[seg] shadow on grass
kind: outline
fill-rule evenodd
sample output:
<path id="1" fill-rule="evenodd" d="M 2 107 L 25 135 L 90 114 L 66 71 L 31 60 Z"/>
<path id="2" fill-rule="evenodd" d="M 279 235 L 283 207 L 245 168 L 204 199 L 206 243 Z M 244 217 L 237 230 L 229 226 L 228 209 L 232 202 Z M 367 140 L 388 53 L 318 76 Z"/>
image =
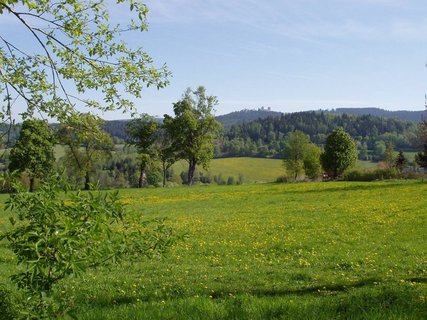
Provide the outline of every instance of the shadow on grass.
<path id="1" fill-rule="evenodd" d="M 379 286 L 385 284 L 381 279 L 372 278 L 368 278 L 355 282 L 342 284 L 322 285 L 296 289 L 258 289 L 246 291 L 231 290 L 233 296 L 243 295 L 247 295 L 260 298 L 265 297 L 271 297 L 302 296 L 323 293 L 327 294 L 344 292 L 359 288 Z M 113 305 L 123 305 L 134 304 L 138 302 L 151 302 L 186 298 L 186 295 L 179 295 L 175 297 L 171 296 L 166 297 L 164 296 L 142 296 L 138 297 L 134 296 L 125 296 L 122 295 L 113 297 L 105 299 L 98 299 L 90 303 L 93 307 L 109 308 Z M 230 297 L 230 291 L 216 291 L 210 294 L 212 299 L 224 299 Z M 418 277 L 405 279 L 406 282 L 419 283 L 427 283 L 427 277 Z"/>

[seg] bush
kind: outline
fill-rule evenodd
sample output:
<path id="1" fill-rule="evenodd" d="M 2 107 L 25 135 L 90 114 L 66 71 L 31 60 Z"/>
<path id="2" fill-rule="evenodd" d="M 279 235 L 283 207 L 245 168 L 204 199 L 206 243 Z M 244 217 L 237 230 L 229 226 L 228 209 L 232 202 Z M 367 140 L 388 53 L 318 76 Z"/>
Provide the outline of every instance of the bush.
<path id="1" fill-rule="evenodd" d="M 1 319 L 6 320 L 12 320 L 17 318 L 17 308 L 16 304 L 15 304 L 10 291 L 6 289 L 3 285 L 0 285 L 0 311 Z"/>
<path id="2" fill-rule="evenodd" d="M 383 180 L 400 178 L 400 173 L 397 169 L 391 168 L 393 169 L 386 169 L 364 170 L 353 170 L 349 171 L 344 174 L 343 179 L 347 181 L 368 181 Z"/>
<path id="3" fill-rule="evenodd" d="M 276 181 L 278 183 L 284 183 L 289 181 L 289 178 L 286 176 L 281 176 L 277 178 Z"/>
<path id="4" fill-rule="evenodd" d="M 229 176 L 227 180 L 227 185 L 233 185 L 235 184 L 235 180 L 233 176 Z"/>
<path id="5" fill-rule="evenodd" d="M 58 176 L 54 176 L 35 193 L 21 192 L 11 195 L 6 204 L 6 209 L 13 211 L 21 222 L 19 224 L 13 217 L 9 218 L 12 225 L 11 230 L 2 234 L 0 238 L 7 240 L 8 246 L 14 253 L 21 268 L 12 276 L 12 281 L 27 294 L 28 308 L 32 318 L 45 318 L 67 307 L 67 300 L 58 305 L 51 295 L 52 289 L 59 281 L 71 275 L 76 276 L 91 268 L 114 264 L 127 257 L 155 256 L 161 254 L 175 241 L 170 228 L 166 226 L 162 220 L 141 221 L 128 218 L 117 192 L 85 192 L 61 193 L 62 183 Z"/>

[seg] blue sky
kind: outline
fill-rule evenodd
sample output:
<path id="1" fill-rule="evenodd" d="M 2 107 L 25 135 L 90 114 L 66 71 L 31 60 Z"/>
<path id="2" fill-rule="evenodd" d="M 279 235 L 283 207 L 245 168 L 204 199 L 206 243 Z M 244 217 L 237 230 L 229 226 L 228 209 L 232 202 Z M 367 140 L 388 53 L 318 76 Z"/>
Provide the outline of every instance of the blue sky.
<path id="1" fill-rule="evenodd" d="M 186 88 L 204 85 L 209 93 L 217 96 L 219 101 L 216 111 L 218 115 L 245 108 L 269 107 L 273 110 L 285 112 L 343 107 L 379 107 L 391 110 L 424 110 L 424 96 L 427 91 L 427 14 L 427 2 L 419 0 L 272 0 L 265 1 L 244 0 L 146 0 L 150 9 L 149 22 L 149 31 L 126 39 L 132 46 L 142 46 L 154 59 L 158 65 L 167 64 L 173 75 L 169 86 L 158 91 L 154 89 L 146 90 L 141 100 L 136 101 L 139 111 L 155 115 L 172 114 L 172 103 L 179 100 Z M 111 113 L 103 116 L 108 119 L 125 118 L 126 115 Z M 115 20 L 126 14 L 116 12 Z M 0 28 L 8 24 L 0 22 Z"/>
<path id="2" fill-rule="evenodd" d="M 141 43 L 157 62 L 166 62 L 173 73 L 170 86 L 160 91 L 147 92 L 140 104 L 143 110 L 153 114 L 171 113 L 171 103 L 177 100 L 186 87 L 204 85 L 209 93 L 218 96 L 217 115 L 244 108 L 270 107 L 274 110 L 286 112 L 323 108 L 376 106 L 392 110 L 403 109 L 422 110 L 426 91 L 427 70 L 424 65 L 427 60 L 427 1 L 386 0 L 294 0 L 290 1 L 218 0 L 175 0 L 161 1 L 149 0 L 148 4 L 151 10 L 149 31 L 140 37 Z"/>

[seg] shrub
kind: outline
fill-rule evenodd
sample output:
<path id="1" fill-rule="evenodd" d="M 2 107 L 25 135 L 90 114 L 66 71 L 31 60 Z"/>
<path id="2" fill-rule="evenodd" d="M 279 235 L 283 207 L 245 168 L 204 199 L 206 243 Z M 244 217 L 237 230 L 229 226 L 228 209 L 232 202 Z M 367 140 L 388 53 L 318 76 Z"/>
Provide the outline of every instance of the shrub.
<path id="1" fill-rule="evenodd" d="M 235 180 L 233 176 L 229 176 L 227 180 L 227 185 L 233 185 L 235 184 Z"/>
<path id="2" fill-rule="evenodd" d="M 12 320 L 17 318 L 17 307 L 12 296 L 11 292 L 8 290 L 2 285 L 0 285 L 0 313 L 1 319 L 6 320 Z"/>
<path id="3" fill-rule="evenodd" d="M 15 212 L 21 222 L 17 224 L 14 218 L 10 218 L 13 227 L 7 232 L 1 235 L 0 239 L 7 239 L 9 248 L 16 254 L 18 263 L 22 266 L 17 273 L 12 276 L 12 281 L 27 294 L 30 318 L 49 318 L 52 312 L 58 314 L 57 302 L 53 300 L 51 293 L 54 286 L 63 279 L 71 275 L 78 275 L 91 268 L 115 263 L 127 257 L 151 256 L 161 254 L 174 242 L 171 229 L 165 226 L 163 220 L 139 221 L 132 221 L 127 218 L 123 205 L 119 200 L 118 192 L 82 192 L 60 193 L 62 185 L 58 175 L 42 186 L 37 193 L 19 192 L 10 196 L 5 208 Z M 59 303 L 59 306 L 68 306 L 67 301 Z"/>
<path id="4" fill-rule="evenodd" d="M 400 178 L 400 172 L 394 168 L 390 169 L 386 169 L 364 170 L 353 170 L 349 171 L 344 174 L 343 179 L 347 181 L 368 181 L 383 180 Z"/>

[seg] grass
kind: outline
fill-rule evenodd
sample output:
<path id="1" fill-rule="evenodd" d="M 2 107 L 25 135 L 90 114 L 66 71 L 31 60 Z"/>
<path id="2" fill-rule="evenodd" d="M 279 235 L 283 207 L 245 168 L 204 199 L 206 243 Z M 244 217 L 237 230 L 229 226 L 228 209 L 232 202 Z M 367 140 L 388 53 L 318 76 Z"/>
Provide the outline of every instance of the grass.
<path id="1" fill-rule="evenodd" d="M 165 217 L 178 233 L 188 233 L 189 238 L 175 246 L 163 260 L 136 260 L 111 269 L 100 269 L 89 272 L 81 278 L 67 279 L 57 290 L 59 296 L 63 290 L 73 296 L 76 304 L 75 313 L 78 319 L 357 319 L 427 319 L 427 252 L 425 196 L 427 192 L 427 184 L 419 181 L 389 181 L 368 183 L 347 182 L 268 184 L 233 186 L 202 186 L 190 188 L 122 190 L 122 199 L 132 214 L 147 217 Z M 0 282 L 6 283 L 15 266 L 14 258 L 2 242 L 0 249 Z M 0 214 L 0 226 L 6 228 L 8 215 Z"/>
<path id="2" fill-rule="evenodd" d="M 200 168 L 197 169 L 205 174 L 213 176 L 221 174 L 222 178 L 226 181 L 229 176 L 233 176 L 237 182 L 239 175 L 243 176 L 244 183 L 262 183 L 275 181 L 280 176 L 284 174 L 283 162 L 279 159 L 256 158 L 240 157 L 230 158 L 213 159 L 210 164 L 209 168 L 207 171 Z M 188 165 L 186 161 L 179 161 L 172 167 L 176 176 L 179 176 L 180 173 L 188 170 Z"/>

